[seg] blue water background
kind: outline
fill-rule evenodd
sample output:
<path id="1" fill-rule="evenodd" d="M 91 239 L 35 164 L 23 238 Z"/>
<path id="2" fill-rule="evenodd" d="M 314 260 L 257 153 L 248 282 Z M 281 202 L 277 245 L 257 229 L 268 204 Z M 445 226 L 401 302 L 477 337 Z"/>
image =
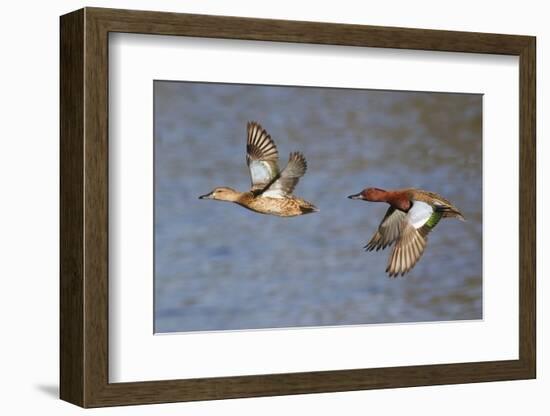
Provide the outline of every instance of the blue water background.
<path id="1" fill-rule="evenodd" d="M 194 331 L 481 319 L 482 315 L 482 95 L 472 94 L 431 93 L 154 81 L 155 220 L 155 332 Z M 372 237 L 388 206 L 349 200 L 346 196 L 371 186 L 387 189 L 413 187 L 434 191 L 451 200 L 464 214 L 468 221 L 443 220 L 430 235 L 427 250 L 415 268 L 403 278 L 391 279 L 384 273 L 390 250 L 368 253 L 361 248 Z M 283 168 L 291 151 L 303 151 L 309 167 L 294 193 L 319 207 L 321 212 L 291 219 L 256 214 L 233 204 L 196 199 L 219 185 L 246 191 L 251 185 L 245 161 L 246 122 L 257 119 L 275 139 Z"/>

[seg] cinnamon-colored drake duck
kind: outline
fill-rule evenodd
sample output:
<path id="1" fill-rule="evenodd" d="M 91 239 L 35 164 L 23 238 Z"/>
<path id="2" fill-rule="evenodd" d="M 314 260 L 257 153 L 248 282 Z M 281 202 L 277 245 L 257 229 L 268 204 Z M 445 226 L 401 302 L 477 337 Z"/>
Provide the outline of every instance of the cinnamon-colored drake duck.
<path id="1" fill-rule="evenodd" d="M 427 243 L 427 235 L 432 231 L 442 218 L 457 218 L 464 221 L 464 217 L 458 209 L 450 202 L 436 193 L 412 188 L 396 190 L 385 190 L 377 188 L 367 188 L 357 194 L 348 196 L 348 198 L 375 202 L 385 202 L 390 205 L 383 219 L 374 235 L 364 248 L 368 251 L 384 249 L 395 243 L 394 247 L 389 259 L 386 271 L 390 277 L 402 276 L 411 270 L 419 260 L 423 253 Z"/>
<path id="2" fill-rule="evenodd" d="M 289 217 L 318 212 L 317 208 L 311 203 L 292 194 L 299 180 L 305 173 L 307 169 L 306 159 L 301 152 L 290 152 L 288 164 L 281 172 L 278 166 L 278 151 L 271 137 L 261 125 L 255 122 L 248 122 L 247 131 L 246 161 L 250 172 L 252 185 L 250 190 L 246 192 L 240 192 L 228 187 L 218 187 L 206 195 L 202 195 L 198 199 L 210 199 L 235 203 L 255 212 L 284 217 Z"/>

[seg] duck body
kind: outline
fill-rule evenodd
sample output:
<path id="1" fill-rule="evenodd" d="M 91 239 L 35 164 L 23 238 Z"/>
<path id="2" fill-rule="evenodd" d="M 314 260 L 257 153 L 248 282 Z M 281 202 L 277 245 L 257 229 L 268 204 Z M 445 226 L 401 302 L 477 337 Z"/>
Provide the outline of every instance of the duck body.
<path id="1" fill-rule="evenodd" d="M 247 192 L 242 194 L 236 203 L 252 211 L 263 214 L 280 216 L 283 217 L 290 217 L 302 215 L 310 213 L 318 212 L 318 209 L 311 203 L 303 199 L 293 196 L 282 198 L 278 198 L 262 196 L 256 196 L 251 192 Z"/>
<path id="2" fill-rule="evenodd" d="M 231 202 L 258 213 L 283 217 L 291 217 L 312 213 L 320 211 L 313 204 L 292 194 L 299 180 L 306 173 L 307 165 L 304 155 L 299 152 L 290 153 L 288 164 L 283 170 L 279 170 L 278 163 L 278 152 L 274 142 L 264 129 L 257 122 L 249 122 L 247 126 L 247 148 L 246 161 L 250 172 L 252 185 L 250 190 L 246 192 L 239 192 L 229 187 L 218 187 L 208 194 L 200 196 L 199 199 L 210 199 Z"/>
<path id="3" fill-rule="evenodd" d="M 313 204 L 300 198 L 294 196 L 290 196 L 283 198 L 264 196 L 251 191 L 245 192 L 239 192 L 227 187 L 218 187 L 208 194 L 198 198 L 203 199 L 211 199 L 223 201 L 232 202 L 252 211 L 263 214 L 284 217 L 290 217 L 302 215 L 319 211 Z"/>
<path id="4" fill-rule="evenodd" d="M 350 195 L 349 198 L 375 202 L 385 202 L 390 205 L 383 219 L 374 235 L 364 248 L 368 251 L 384 249 L 389 246 L 394 245 L 394 249 L 391 253 L 386 271 L 390 277 L 402 276 L 411 270 L 419 260 L 422 255 L 427 244 L 427 236 L 443 218 L 456 218 L 464 221 L 463 215 L 451 202 L 436 193 L 419 189 L 411 188 L 387 191 L 379 188 L 368 188 L 355 195 Z"/>

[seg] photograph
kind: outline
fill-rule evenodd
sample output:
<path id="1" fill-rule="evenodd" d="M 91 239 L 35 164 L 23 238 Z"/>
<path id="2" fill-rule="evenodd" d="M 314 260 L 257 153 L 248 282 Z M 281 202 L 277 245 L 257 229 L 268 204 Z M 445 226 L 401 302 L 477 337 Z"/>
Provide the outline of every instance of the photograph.
<path id="1" fill-rule="evenodd" d="M 157 80 L 153 82 L 154 104 L 154 333 L 172 333 L 358 325 L 477 320 L 483 319 L 482 286 L 482 94 L 420 91 L 405 91 Z"/>

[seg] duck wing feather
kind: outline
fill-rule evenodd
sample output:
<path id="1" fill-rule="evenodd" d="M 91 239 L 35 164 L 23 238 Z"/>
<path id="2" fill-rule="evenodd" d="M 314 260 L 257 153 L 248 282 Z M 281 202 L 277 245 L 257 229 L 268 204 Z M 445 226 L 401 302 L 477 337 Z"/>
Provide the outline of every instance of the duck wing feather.
<path id="1" fill-rule="evenodd" d="M 287 165 L 281 172 L 264 190 L 262 193 L 263 196 L 277 198 L 283 198 L 292 195 L 293 192 L 299 180 L 307 171 L 307 163 L 303 154 L 299 152 L 292 152 L 289 156 L 289 160 Z"/>
<path id="2" fill-rule="evenodd" d="M 411 208 L 402 219 L 399 225 L 398 237 L 389 259 L 386 271 L 390 277 L 402 276 L 413 268 L 422 255 L 427 244 L 427 236 L 429 233 L 442 217 L 442 213 L 426 202 L 413 199 Z"/>
<path id="3" fill-rule="evenodd" d="M 386 271 L 390 277 L 402 276 L 413 268 L 422 255 L 427 244 L 427 240 L 411 223 L 405 220 L 401 224 L 401 228 L 400 235 L 390 256 L 389 259 Z"/>
<path id="4" fill-rule="evenodd" d="M 399 238 L 401 225 L 407 214 L 390 206 L 388 209 L 377 230 L 369 242 L 363 247 L 368 251 L 384 249 L 395 242 Z"/>
<path id="5" fill-rule="evenodd" d="M 246 160 L 251 176 L 252 190 L 262 190 L 271 183 L 279 175 L 278 160 L 278 151 L 274 142 L 271 137 L 267 132 L 258 122 L 249 122 L 247 125 L 247 148 Z"/>

